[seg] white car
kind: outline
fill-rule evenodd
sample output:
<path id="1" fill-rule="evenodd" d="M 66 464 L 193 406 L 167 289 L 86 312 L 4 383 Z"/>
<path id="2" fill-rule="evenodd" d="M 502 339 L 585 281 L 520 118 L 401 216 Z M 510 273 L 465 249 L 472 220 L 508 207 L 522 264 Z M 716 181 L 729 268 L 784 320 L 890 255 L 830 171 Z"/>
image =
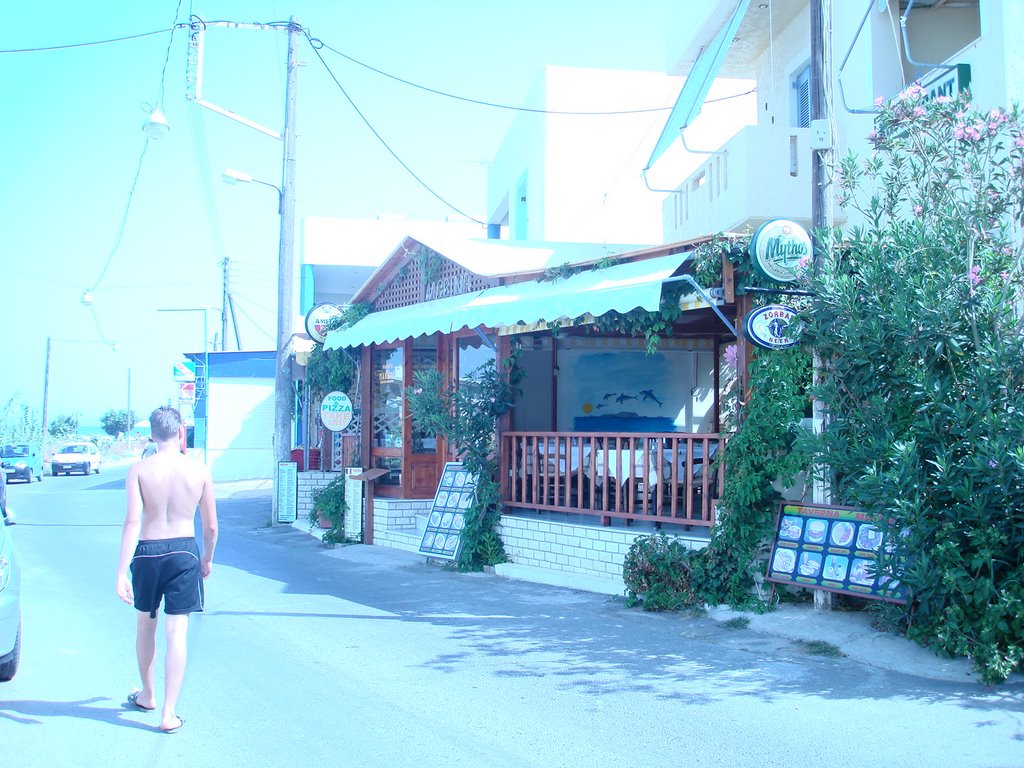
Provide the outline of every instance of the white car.
<path id="1" fill-rule="evenodd" d="M 0 524 L 0 682 L 10 681 L 15 675 L 19 665 L 21 641 L 20 579 L 20 568 L 15 555 L 13 540 L 6 527 L 14 521 L 6 516 Z"/>
<path id="2" fill-rule="evenodd" d="M 90 442 L 72 442 L 62 446 L 58 452 L 53 455 L 50 461 L 52 475 L 56 476 L 62 473 L 80 472 L 87 475 L 91 472 L 100 473 L 101 457 L 97 446 Z"/>

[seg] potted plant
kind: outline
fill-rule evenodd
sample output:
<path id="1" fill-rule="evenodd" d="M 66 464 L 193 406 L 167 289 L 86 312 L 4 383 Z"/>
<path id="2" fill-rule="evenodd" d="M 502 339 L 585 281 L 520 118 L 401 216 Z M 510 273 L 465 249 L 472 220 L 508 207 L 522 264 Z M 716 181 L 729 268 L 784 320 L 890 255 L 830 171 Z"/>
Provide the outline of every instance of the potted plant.
<path id="1" fill-rule="evenodd" d="M 329 546 L 347 541 L 344 530 L 344 523 L 347 506 L 345 498 L 345 481 L 343 475 L 339 475 L 326 486 L 315 491 L 312 495 L 313 505 L 308 517 L 310 529 L 317 525 L 325 529 L 321 536 L 322 542 Z"/>

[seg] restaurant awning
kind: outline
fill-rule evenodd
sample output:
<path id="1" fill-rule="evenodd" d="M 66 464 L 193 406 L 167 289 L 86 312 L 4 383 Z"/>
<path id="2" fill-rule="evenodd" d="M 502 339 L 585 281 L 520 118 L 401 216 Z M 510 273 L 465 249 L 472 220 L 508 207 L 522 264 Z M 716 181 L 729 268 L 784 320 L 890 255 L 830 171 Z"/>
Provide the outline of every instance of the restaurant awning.
<path id="1" fill-rule="evenodd" d="M 701 53 L 688 75 L 675 105 L 652 152 L 645 169 L 649 169 L 680 134 L 699 114 L 712 84 L 738 31 L 751 0 L 740 0 L 732 16 L 711 42 Z"/>
<path id="2" fill-rule="evenodd" d="M 335 349 L 385 343 L 441 332 L 448 333 L 465 328 L 489 327 L 499 329 L 517 325 L 579 317 L 586 314 L 598 316 L 610 311 L 627 312 L 638 307 L 653 311 L 659 309 L 663 281 L 674 274 L 689 256 L 681 253 L 581 272 L 564 279 L 522 282 L 490 288 L 481 291 L 369 314 L 350 328 L 329 332 L 324 348 Z"/>

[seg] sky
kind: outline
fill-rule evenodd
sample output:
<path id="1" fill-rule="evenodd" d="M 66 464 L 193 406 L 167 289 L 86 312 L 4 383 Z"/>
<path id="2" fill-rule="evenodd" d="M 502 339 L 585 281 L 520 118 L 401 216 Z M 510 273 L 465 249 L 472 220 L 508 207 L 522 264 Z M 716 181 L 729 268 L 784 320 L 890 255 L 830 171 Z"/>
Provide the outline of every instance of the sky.
<path id="1" fill-rule="evenodd" d="M 7 5 L 0 35 L 0 86 L 3 94 L 0 229 L 0 305 L 7 359 L 0 382 L 0 406 L 13 399 L 41 412 L 47 341 L 50 337 L 49 419 L 75 414 L 84 426 L 98 424 L 101 413 L 129 406 L 142 417 L 158 405 L 178 402 L 172 364 L 186 351 L 202 351 L 205 313 L 210 350 L 220 343 L 224 260 L 235 301 L 243 349 L 273 349 L 276 332 L 276 284 L 279 232 L 277 193 L 267 186 L 222 183 L 222 171 L 228 167 L 280 185 L 282 154 L 281 142 L 192 104 L 186 98 L 188 30 L 169 31 L 176 20 L 284 21 L 293 15 L 316 41 L 329 72 L 307 40 L 300 41 L 297 96 L 296 243 L 300 249 L 302 217 L 374 218 L 388 214 L 435 221 L 460 214 L 484 217 L 487 166 L 512 122 L 514 111 L 460 101 L 404 85 L 345 58 L 332 49 L 391 75 L 437 90 L 495 104 L 520 105 L 545 65 L 665 71 L 665 29 L 675 4 L 672 0 L 520 0 L 514 4 L 458 0 L 317 0 L 221 2 L 107 0 L 97 3 L 65 1 Z M 210 28 L 205 37 L 203 98 L 276 130 L 282 128 L 288 35 L 282 31 Z M 153 106 L 160 106 L 172 128 L 165 138 L 147 143 L 141 128 Z M 16 51 L 88 43 L 160 31 L 156 34 L 120 42 L 52 50 Z M 430 188 L 430 192 L 394 159 L 388 147 Z M 615 104 L 593 104 L 593 110 L 616 109 Z"/>

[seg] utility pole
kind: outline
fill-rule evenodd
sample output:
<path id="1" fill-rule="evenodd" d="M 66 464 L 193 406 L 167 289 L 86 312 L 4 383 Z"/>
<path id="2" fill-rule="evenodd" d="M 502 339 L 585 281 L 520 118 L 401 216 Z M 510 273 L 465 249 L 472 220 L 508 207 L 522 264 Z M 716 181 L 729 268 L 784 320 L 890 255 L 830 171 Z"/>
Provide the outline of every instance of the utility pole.
<path id="1" fill-rule="evenodd" d="M 222 265 L 222 281 L 221 324 L 221 351 L 226 351 L 227 326 L 228 318 L 229 272 L 228 274 L 229 260 L 225 255 Z"/>
<path id="2" fill-rule="evenodd" d="M 832 115 L 833 97 L 831 36 L 832 22 L 831 0 L 812 0 L 810 7 L 811 63 L 811 120 L 827 126 L 828 146 L 812 149 L 812 239 L 817 253 L 829 253 L 832 247 L 833 197 L 830 176 L 834 153 L 835 136 L 832 131 Z M 831 502 L 831 492 L 825 477 L 819 477 L 819 471 L 811 473 L 812 502 L 824 504 Z M 831 593 L 821 590 L 814 590 L 814 606 L 820 610 L 831 610 L 833 602 Z M 813 420 L 815 431 L 820 432 L 823 427 L 825 415 L 819 401 L 815 400 L 813 406 Z M 822 368 L 820 360 L 815 350 L 813 360 L 813 377 L 816 384 L 819 380 Z M 815 258 L 812 269 L 820 269 Z"/>
<path id="3" fill-rule="evenodd" d="M 832 192 L 829 169 L 833 159 L 833 147 L 835 138 L 832 134 L 832 99 L 831 0 L 812 0 L 810 8 L 811 24 L 811 88 L 811 121 L 824 121 L 828 126 L 829 148 L 813 150 L 812 167 L 812 231 L 830 231 L 833 224 L 833 209 Z M 819 249 L 830 244 L 831 237 L 829 233 L 826 242 L 818 243 Z"/>
<path id="4" fill-rule="evenodd" d="M 251 24 L 231 22 L 197 22 L 193 24 L 188 58 L 187 97 L 200 106 L 282 141 L 283 145 L 282 179 L 279 194 L 280 231 L 278 269 L 278 314 L 275 368 L 275 417 L 273 441 L 274 466 L 272 472 L 274 487 L 271 525 L 277 524 L 277 463 L 290 458 L 294 396 L 291 377 L 290 346 L 294 317 L 293 296 L 294 258 L 295 202 L 294 196 L 296 143 L 295 121 L 297 98 L 298 45 L 303 29 L 293 15 L 288 24 L 289 43 L 288 47 L 284 126 L 281 133 L 209 102 L 202 97 L 203 39 L 207 27 L 222 26 L 233 28 L 263 29 L 277 31 L 283 29 L 280 24 Z M 250 177 L 246 181 L 259 181 Z"/>
<path id="5" fill-rule="evenodd" d="M 294 189 L 296 164 L 295 153 L 295 123 L 297 96 L 298 45 L 301 28 L 293 15 L 289 23 L 289 37 L 285 107 L 285 121 L 282 138 L 284 144 L 281 195 L 278 279 L 278 327 L 275 381 L 274 482 L 272 525 L 276 525 L 278 520 L 278 463 L 290 461 L 293 404 L 294 400 L 289 351 L 294 321 L 293 294 L 295 206 Z"/>
<path id="6" fill-rule="evenodd" d="M 46 340 L 46 349 L 44 375 L 42 413 L 42 435 L 41 440 L 45 443 L 47 435 L 48 403 L 48 397 L 50 370 L 51 348 L 52 338 L 48 336 Z"/>

